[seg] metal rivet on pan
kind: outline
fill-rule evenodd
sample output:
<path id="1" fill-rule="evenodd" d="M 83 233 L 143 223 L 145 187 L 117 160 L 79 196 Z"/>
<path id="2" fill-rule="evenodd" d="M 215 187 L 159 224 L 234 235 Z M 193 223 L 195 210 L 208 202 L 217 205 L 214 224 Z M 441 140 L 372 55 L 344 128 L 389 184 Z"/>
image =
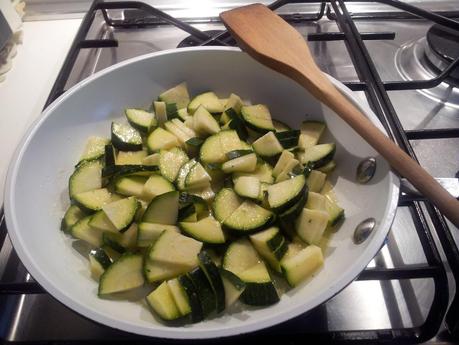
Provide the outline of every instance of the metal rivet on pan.
<path id="1" fill-rule="evenodd" d="M 360 162 L 357 168 L 356 178 L 358 182 L 364 184 L 370 181 L 373 177 L 376 171 L 376 159 L 372 157 L 369 157 Z"/>
<path id="2" fill-rule="evenodd" d="M 353 239 L 354 243 L 356 244 L 360 244 L 364 242 L 369 236 L 374 229 L 376 224 L 376 222 L 374 218 L 368 218 L 361 222 L 356 228 L 354 232 Z"/>

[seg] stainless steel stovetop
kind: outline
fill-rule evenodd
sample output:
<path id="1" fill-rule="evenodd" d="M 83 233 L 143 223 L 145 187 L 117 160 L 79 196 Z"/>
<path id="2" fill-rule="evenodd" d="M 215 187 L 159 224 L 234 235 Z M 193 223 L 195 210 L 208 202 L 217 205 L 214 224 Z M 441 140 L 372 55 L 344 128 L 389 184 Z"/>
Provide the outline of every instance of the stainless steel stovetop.
<path id="1" fill-rule="evenodd" d="M 298 318 L 268 332 L 268 334 L 302 334 L 310 332 L 345 330 L 399 329 L 421 325 L 428 315 L 434 296 L 434 284 L 432 279 L 400 280 L 363 280 L 355 281 L 331 300 L 306 316 Z M 0 337 L 5 337 L 5 341 L 68 341 L 130 339 L 131 335 L 101 326 L 78 315 L 56 301 L 47 294 L 28 294 L 13 296 L 0 296 Z M 354 14 L 372 12 L 366 19 L 354 20 L 360 32 L 395 32 L 395 38 L 391 40 L 366 40 L 365 44 L 382 81 L 401 81 L 433 78 L 438 74 L 425 60 L 426 34 L 432 23 L 425 20 L 401 19 L 383 19 L 385 12 L 394 12 L 393 8 L 381 5 L 348 5 Z M 170 25 L 162 24 L 140 28 L 115 28 L 107 26 L 102 15 L 99 11 L 86 39 L 116 39 L 119 47 L 86 49 L 80 51 L 65 88 L 106 67 L 129 58 L 154 51 L 174 48 L 189 35 L 185 32 Z M 459 128 L 459 88 L 447 83 L 442 83 L 433 89 L 406 91 L 389 91 L 389 97 L 405 130 Z M 409 208 L 400 207 L 385 245 L 370 264 L 368 268 L 392 268 L 407 265 L 425 264 L 426 260 Z M 459 169 L 459 137 L 446 139 L 412 140 L 411 143 L 420 162 L 433 176 L 453 178 Z M 343 82 L 359 82 L 359 77 L 343 40 L 310 42 L 311 51 L 322 69 Z M 313 33 L 340 32 L 336 22 L 325 17 L 314 22 L 301 22 L 301 17 L 318 11 L 319 4 L 283 6 L 279 12 L 286 14 L 296 13 L 297 20 L 294 25 L 305 37 Z M 1 282 L 31 280 L 14 253 L 7 237 L 0 251 L 0 272 Z M 198 30 L 223 30 L 223 26 L 212 17 L 200 18 L 193 9 L 176 8 L 167 10 L 173 16 L 187 19 Z M 434 10 L 459 10 L 459 5 L 454 1 L 439 1 L 435 3 L 421 2 L 422 6 Z M 456 287 L 447 262 L 442 255 L 449 279 L 449 296 L 454 296 Z M 453 343 L 442 329 L 431 343 Z M 132 16 L 132 12 L 111 11 L 111 17 L 122 19 L 126 16 Z M 459 247 L 458 231 L 450 224 L 450 229 Z M 364 91 L 356 91 L 363 101 L 367 102 Z M 214 7 L 214 12 L 218 13 L 220 9 Z"/>

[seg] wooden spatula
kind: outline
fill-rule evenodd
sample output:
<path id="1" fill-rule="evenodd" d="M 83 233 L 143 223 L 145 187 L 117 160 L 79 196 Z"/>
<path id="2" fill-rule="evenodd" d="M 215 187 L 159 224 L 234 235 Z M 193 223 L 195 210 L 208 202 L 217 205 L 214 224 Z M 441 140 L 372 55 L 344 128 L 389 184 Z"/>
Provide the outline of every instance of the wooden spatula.
<path id="1" fill-rule="evenodd" d="M 294 28 L 265 6 L 260 4 L 253 4 L 221 13 L 220 17 L 237 42 L 240 47 L 259 62 L 289 77 L 300 84 L 319 100 L 330 108 L 344 120 L 376 150 L 383 156 L 396 171 L 407 179 L 426 197 L 431 200 L 450 221 L 459 227 L 459 201 L 455 199 L 445 190 L 420 166 L 381 132 L 354 106 L 336 89 L 314 62 L 308 47 L 304 39 Z"/>

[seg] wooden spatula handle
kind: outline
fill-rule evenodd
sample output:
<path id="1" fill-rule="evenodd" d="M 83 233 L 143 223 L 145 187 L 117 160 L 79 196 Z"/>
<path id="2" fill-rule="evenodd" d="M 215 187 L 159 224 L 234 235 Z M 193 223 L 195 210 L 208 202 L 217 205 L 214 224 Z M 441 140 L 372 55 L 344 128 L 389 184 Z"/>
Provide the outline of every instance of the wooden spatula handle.
<path id="1" fill-rule="evenodd" d="M 377 151 L 381 154 L 398 173 L 408 179 L 426 198 L 430 199 L 449 220 L 459 228 L 459 201 L 452 196 L 429 174 L 416 162 L 387 137 L 376 127 L 350 102 L 334 87 L 335 92 L 328 90 L 328 96 L 327 105 L 338 114 L 339 111 L 341 117 Z"/>

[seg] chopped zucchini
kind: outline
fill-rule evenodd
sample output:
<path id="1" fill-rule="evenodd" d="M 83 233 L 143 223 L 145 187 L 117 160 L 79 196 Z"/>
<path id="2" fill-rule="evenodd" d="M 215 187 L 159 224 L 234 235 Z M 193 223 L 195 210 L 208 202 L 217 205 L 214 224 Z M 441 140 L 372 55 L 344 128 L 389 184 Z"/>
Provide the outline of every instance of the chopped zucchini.
<path id="1" fill-rule="evenodd" d="M 154 198 L 150 203 L 144 213 L 142 218 L 142 222 L 166 224 L 171 225 L 175 225 L 177 221 L 179 205 L 179 192 L 175 191 L 171 191 L 160 195 Z"/>
<path id="2" fill-rule="evenodd" d="M 115 227 L 121 232 L 127 230 L 134 220 L 135 215 L 139 206 L 138 200 L 134 197 L 127 197 L 129 198 L 119 200 L 105 205 L 102 208 L 108 218 Z"/>
<path id="3" fill-rule="evenodd" d="M 325 194 L 324 210 L 328 213 L 329 217 L 328 225 L 330 226 L 334 226 L 340 222 L 345 217 L 344 210 L 344 209 L 339 206 L 333 199 L 329 194 Z"/>
<path id="4" fill-rule="evenodd" d="M 310 245 L 305 248 L 301 250 L 297 253 L 293 255 L 286 256 L 281 262 L 281 267 L 284 275 L 288 282 L 292 286 L 297 286 L 301 282 L 313 274 L 318 268 L 322 266 L 324 261 L 322 251 L 320 247 L 314 245 Z"/>
<path id="5" fill-rule="evenodd" d="M 257 177 L 249 176 L 241 176 L 235 181 L 234 186 L 234 190 L 239 196 L 254 199 L 258 199 L 260 195 L 260 189 L 261 185 L 259 180 Z"/>
<path id="6" fill-rule="evenodd" d="M 233 273 L 238 276 L 243 272 L 261 262 L 261 259 L 253 247 L 251 243 L 247 238 L 244 237 L 232 242 L 228 247 L 224 255 L 223 260 L 223 268 Z"/>
<path id="7" fill-rule="evenodd" d="M 304 241 L 310 244 L 319 244 L 323 234 L 328 224 L 329 216 L 327 212 L 319 210 L 311 210 L 304 208 L 301 213 L 297 220 L 295 225 L 296 231 L 299 237 Z"/>
<path id="8" fill-rule="evenodd" d="M 219 222 L 223 223 L 242 203 L 242 199 L 238 197 L 238 195 L 232 189 L 228 188 L 222 188 L 217 194 L 213 203 L 212 207 L 214 215 Z"/>
<path id="9" fill-rule="evenodd" d="M 277 162 L 272 171 L 272 176 L 276 177 L 282 172 L 288 163 L 289 162 L 294 159 L 294 154 L 287 150 L 283 150 Z"/>
<path id="10" fill-rule="evenodd" d="M 144 176 L 121 176 L 115 180 L 114 184 L 114 188 L 116 192 L 122 195 L 128 196 L 132 196 L 141 197 L 144 185 L 148 178 Z"/>
<path id="11" fill-rule="evenodd" d="M 204 168 L 198 161 L 197 163 L 192 166 L 186 176 L 185 181 L 185 187 L 188 189 L 195 189 L 208 187 L 210 185 L 211 177 Z"/>
<path id="12" fill-rule="evenodd" d="M 195 222 L 180 222 L 179 225 L 183 232 L 189 235 L 197 240 L 207 243 L 218 244 L 226 242 L 225 236 L 222 230 L 219 222 L 212 217 L 208 217 Z"/>
<path id="13" fill-rule="evenodd" d="M 308 189 L 309 191 L 319 193 L 322 189 L 325 183 L 326 179 L 326 174 L 323 173 L 317 170 L 312 170 L 307 178 L 306 185 L 307 183 Z"/>
<path id="14" fill-rule="evenodd" d="M 221 163 L 225 162 L 227 158 L 223 150 L 221 145 L 219 135 L 220 137 L 221 132 L 213 135 L 207 138 L 200 148 L 199 156 L 201 161 L 208 164 Z"/>
<path id="15" fill-rule="evenodd" d="M 105 232 L 114 232 L 114 233 L 118 232 L 118 230 L 113 224 L 102 209 L 99 211 L 93 214 L 89 222 L 89 225 L 94 228 L 98 229 Z"/>
<path id="16" fill-rule="evenodd" d="M 319 210 L 323 211 L 325 210 L 325 206 L 326 198 L 322 195 L 318 193 L 314 192 L 308 192 L 308 196 L 307 201 L 305 207 L 312 210 Z"/>
<path id="17" fill-rule="evenodd" d="M 99 280 L 100 277 L 103 273 L 112 263 L 111 259 L 108 256 L 102 248 L 97 248 L 92 250 L 91 250 L 88 256 L 90 265 L 91 276 L 96 280 Z"/>
<path id="18" fill-rule="evenodd" d="M 238 233 L 248 233 L 256 231 L 261 229 L 269 225 L 273 219 L 274 216 L 273 213 L 259 206 L 253 202 L 246 200 L 228 217 L 227 217 L 223 223 L 224 227 L 225 227 Z"/>
<path id="19" fill-rule="evenodd" d="M 150 133 L 147 139 L 147 146 L 150 152 L 156 152 L 162 149 L 169 149 L 180 146 L 179 142 L 176 136 L 167 131 L 160 127 L 159 127 Z"/>
<path id="20" fill-rule="evenodd" d="M 226 173 L 239 172 L 252 172 L 256 169 L 257 165 L 257 158 L 255 153 L 250 153 L 252 154 L 245 155 L 228 161 L 222 164 L 222 171 Z"/>
<path id="21" fill-rule="evenodd" d="M 260 104 L 258 105 L 242 106 L 241 111 L 242 117 L 248 127 L 253 130 L 260 133 L 265 133 L 269 131 L 275 131 L 275 129 L 272 120 L 271 115 L 267 106 Z"/>
<path id="22" fill-rule="evenodd" d="M 145 110 L 141 109 L 131 108 L 126 108 L 125 113 L 126 117 L 129 123 L 132 127 L 145 134 L 149 132 L 151 128 L 157 125 L 157 122 L 154 114 Z"/>
<path id="23" fill-rule="evenodd" d="M 180 231 L 178 227 L 174 225 L 151 223 L 142 222 L 138 224 L 137 243 L 137 247 L 147 247 L 157 240 L 163 231 L 167 230 L 172 231 L 179 233 Z"/>
<path id="24" fill-rule="evenodd" d="M 206 136 L 218 133 L 220 131 L 220 127 L 214 117 L 208 112 L 204 106 L 200 105 L 195 112 L 193 116 L 193 127 L 201 136 Z"/>
<path id="25" fill-rule="evenodd" d="M 317 145 L 322 134 L 326 127 L 325 123 L 317 121 L 304 121 L 301 126 L 301 134 L 299 140 L 298 146 L 304 151 L 313 146 Z"/>
<path id="26" fill-rule="evenodd" d="M 233 181 L 235 181 L 241 176 L 250 176 L 257 177 L 261 183 L 264 183 L 271 184 L 274 182 L 273 173 L 273 169 L 267 162 L 263 161 L 261 161 L 261 162 L 257 160 L 257 164 L 255 170 L 251 172 L 234 172 L 233 175 Z"/>
<path id="27" fill-rule="evenodd" d="M 297 167 L 301 167 L 299 161 L 295 159 L 293 159 L 289 161 L 281 172 L 276 178 L 276 183 L 278 183 L 287 180 L 291 177 L 292 173 Z"/>
<path id="28" fill-rule="evenodd" d="M 119 151 L 116 158 L 116 165 L 140 165 L 142 164 L 142 160 L 147 156 L 147 152 L 142 150 L 138 150 L 140 151 Z"/>
<path id="29" fill-rule="evenodd" d="M 333 159 L 326 164 L 319 168 L 317 169 L 320 171 L 327 174 L 333 171 L 336 167 L 336 163 Z"/>
<path id="30" fill-rule="evenodd" d="M 221 312 L 225 309 L 225 292 L 221 276 L 217 267 L 210 257 L 206 251 L 203 251 L 198 254 L 199 264 L 200 269 L 203 271 L 206 277 L 210 284 L 215 296 L 215 302 L 217 314 Z"/>
<path id="31" fill-rule="evenodd" d="M 313 146 L 307 149 L 304 153 L 301 158 L 301 163 L 309 166 L 313 169 L 317 169 L 324 166 L 328 163 L 333 160 L 334 155 L 336 151 L 336 146 L 333 142 L 328 144 L 321 144 Z"/>
<path id="32" fill-rule="evenodd" d="M 177 108 L 181 109 L 186 107 L 190 101 L 190 97 L 188 91 L 186 82 L 183 82 L 167 90 L 159 95 L 158 99 L 166 103 L 171 104 L 171 103 L 176 104 Z"/>
<path id="33" fill-rule="evenodd" d="M 229 271 L 224 269 L 220 269 L 220 273 L 224 288 L 225 292 L 225 304 L 226 308 L 228 308 L 235 303 L 243 292 L 245 288 L 245 283 L 237 276 L 233 273 Z"/>
<path id="34" fill-rule="evenodd" d="M 70 233 L 71 231 L 72 226 L 74 225 L 80 220 L 86 216 L 85 212 L 75 205 L 70 205 L 68 209 L 66 211 L 61 222 L 61 230 L 67 233 Z"/>
<path id="35" fill-rule="evenodd" d="M 204 318 L 216 310 L 216 296 L 203 270 L 199 266 L 186 274 L 192 282 L 198 297 L 202 310 Z"/>
<path id="36" fill-rule="evenodd" d="M 71 235 L 75 238 L 82 240 L 90 244 L 95 247 L 99 247 L 103 244 L 102 238 L 103 232 L 98 229 L 94 228 L 89 225 L 89 221 L 91 220 L 91 216 L 86 216 L 77 222 L 71 229 Z"/>
<path id="37" fill-rule="evenodd" d="M 149 202 L 156 197 L 162 194 L 169 192 L 176 190 L 175 189 L 174 185 L 166 179 L 160 175 L 152 174 L 144 184 L 142 188 L 141 195 L 142 199 Z"/>
<path id="38" fill-rule="evenodd" d="M 284 224 L 289 224 L 295 221 L 298 216 L 299 216 L 306 204 L 308 197 L 309 193 L 304 193 L 302 197 L 292 206 L 288 209 L 279 215 L 279 220 Z"/>
<path id="39" fill-rule="evenodd" d="M 224 110 L 233 109 L 236 113 L 240 113 L 242 105 L 243 105 L 241 98 L 237 95 L 233 93 L 231 93 L 224 106 Z"/>
<path id="40" fill-rule="evenodd" d="M 161 284 L 146 297 L 146 301 L 153 311 L 164 320 L 176 320 L 182 316 L 177 305 L 176 304 L 168 284 L 165 280 L 162 284 Z"/>
<path id="41" fill-rule="evenodd" d="M 105 188 L 99 188 L 101 189 L 92 190 L 85 192 L 76 194 L 73 198 L 73 200 L 79 207 L 88 212 L 97 211 L 101 209 L 105 204 L 109 203 L 112 199 L 112 194 Z"/>
<path id="42" fill-rule="evenodd" d="M 239 278 L 247 285 L 240 297 L 242 302 L 249 305 L 258 306 L 265 306 L 274 304 L 279 301 L 279 297 L 264 262 L 259 262 L 258 264 L 240 273 Z"/>
<path id="43" fill-rule="evenodd" d="M 173 278 L 177 277 L 182 274 L 184 274 L 190 270 L 190 267 L 182 265 L 171 264 L 152 260 L 145 258 L 144 263 L 143 270 L 146 280 L 151 283 Z"/>
<path id="44" fill-rule="evenodd" d="M 275 128 L 276 132 L 282 132 L 291 130 L 291 129 L 288 125 L 281 121 L 272 119 L 272 121 Z"/>
<path id="45" fill-rule="evenodd" d="M 284 237 L 281 233 L 277 227 L 272 227 L 267 229 L 250 236 L 250 239 L 254 247 L 260 256 L 269 264 L 271 268 L 278 272 L 281 272 L 281 269 L 279 260 L 281 260 L 287 250 L 287 243 Z"/>
<path id="46" fill-rule="evenodd" d="M 191 238 L 172 231 L 163 231 L 157 240 L 153 244 L 148 253 L 148 258 L 153 261 L 174 265 L 185 266 L 190 269 L 198 265 L 198 260 L 197 255 L 202 247 L 202 243 Z"/>
<path id="47" fill-rule="evenodd" d="M 102 188 L 102 163 L 98 160 L 93 160 L 91 161 L 87 161 L 83 163 L 78 166 L 70 177 L 69 182 L 69 195 L 71 200 L 78 194 L 89 191 Z"/>
<path id="48" fill-rule="evenodd" d="M 163 150 L 165 149 L 160 150 L 160 163 L 159 165 L 161 174 L 167 179 L 172 182 L 174 182 L 182 165 L 186 163 L 189 159 L 187 155 L 184 151 L 179 148 L 175 147 L 169 150 Z"/>
<path id="49" fill-rule="evenodd" d="M 177 278 L 175 278 L 168 281 L 167 280 L 167 284 L 172 295 L 174 301 L 179 311 L 182 316 L 185 316 L 191 313 L 191 307 L 189 301 L 189 299 L 184 289 L 179 282 Z"/>
<path id="50" fill-rule="evenodd" d="M 283 147 L 273 132 L 268 132 L 258 139 L 252 143 L 253 149 L 254 147 L 255 152 L 261 156 L 270 157 L 276 156 L 282 152 L 284 148 Z"/>
<path id="51" fill-rule="evenodd" d="M 182 275 L 177 278 L 179 282 L 186 294 L 191 308 L 191 318 L 192 322 L 198 322 L 203 320 L 204 316 L 200 300 L 198 296 L 198 293 L 191 279 L 186 275 Z"/>
<path id="52" fill-rule="evenodd" d="M 142 286 L 144 283 L 144 277 L 142 273 L 143 257 L 139 254 L 126 253 L 110 265 L 105 271 L 100 278 L 98 292 L 99 296 L 128 290 Z"/>
<path id="53" fill-rule="evenodd" d="M 286 210 L 297 202 L 306 191 L 306 178 L 302 175 L 300 175 L 285 181 L 278 183 L 269 186 L 267 190 L 268 194 L 268 201 L 271 208 L 277 212 L 282 212 Z"/>
<path id="54" fill-rule="evenodd" d="M 85 161 L 95 160 L 100 158 L 104 155 L 105 151 L 105 145 L 109 144 L 110 142 L 108 139 L 96 136 L 92 136 L 88 138 L 82 154 L 80 157 L 78 165 Z"/>
<path id="55" fill-rule="evenodd" d="M 135 129 L 129 125 L 112 122 L 111 129 L 111 139 L 113 146 L 119 150 L 126 151 L 135 151 L 142 150 L 142 138 L 139 132 Z"/>
<path id="56" fill-rule="evenodd" d="M 224 110 L 223 106 L 218 98 L 214 92 L 206 92 L 194 97 L 188 105 L 187 109 L 190 114 L 194 114 L 197 109 L 202 105 L 209 113 L 215 114 L 222 113 Z"/>

